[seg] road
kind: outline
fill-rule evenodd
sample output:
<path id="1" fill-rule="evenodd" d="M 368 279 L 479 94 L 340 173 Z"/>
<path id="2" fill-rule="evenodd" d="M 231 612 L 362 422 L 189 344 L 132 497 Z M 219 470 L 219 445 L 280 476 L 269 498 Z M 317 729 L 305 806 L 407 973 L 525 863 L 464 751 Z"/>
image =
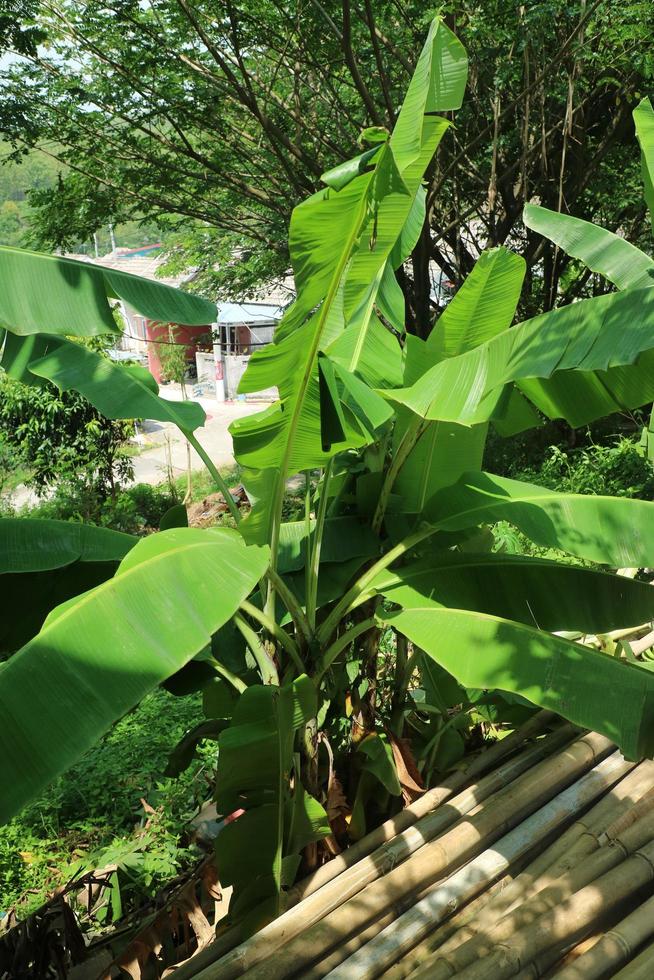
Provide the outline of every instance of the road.
<path id="1" fill-rule="evenodd" d="M 147 422 L 144 427 L 144 437 L 147 443 L 152 443 L 152 448 L 146 449 L 134 458 L 134 483 L 158 484 L 165 478 L 169 460 L 175 477 L 186 472 L 186 443 L 183 437 L 173 425 L 155 422 Z M 231 465 L 234 461 L 231 437 L 227 428 L 233 420 L 265 408 L 268 403 L 235 401 L 220 403 L 212 399 L 200 398 L 195 400 L 201 403 L 208 417 L 205 425 L 196 431 L 196 437 L 217 466 Z M 192 450 L 192 468 L 197 469 L 203 466 L 199 456 Z M 168 389 L 163 389 L 161 393 L 168 397 Z"/>

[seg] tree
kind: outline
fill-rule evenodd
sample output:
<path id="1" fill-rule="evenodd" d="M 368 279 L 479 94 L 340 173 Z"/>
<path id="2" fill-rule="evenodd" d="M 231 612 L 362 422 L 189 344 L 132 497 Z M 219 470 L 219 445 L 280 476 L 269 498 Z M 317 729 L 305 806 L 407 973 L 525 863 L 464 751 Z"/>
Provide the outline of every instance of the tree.
<path id="1" fill-rule="evenodd" d="M 318 187 L 321 173 L 368 145 L 365 127 L 392 127 L 419 48 L 421 6 L 412 2 L 350 5 L 349 0 L 282 6 L 274 0 L 212 3 L 163 0 L 154 5 L 118 0 L 108 3 L 53 0 L 41 6 L 35 22 L 51 39 L 49 53 L 38 52 L 5 70 L 0 128 L 16 147 L 39 145 L 71 168 L 54 193 L 32 193 L 41 244 L 59 246 L 89 239 L 100 225 L 136 216 L 158 221 L 166 231 L 175 267 L 197 266 L 196 287 L 213 296 L 250 293 L 288 269 L 286 228 L 293 206 Z M 468 99 L 435 162 L 427 169 L 428 219 L 409 259 L 398 275 L 407 300 L 408 327 L 426 337 L 437 308 L 431 259 L 459 286 L 482 247 L 508 242 L 521 250 L 530 266 L 522 296 L 524 312 L 606 286 L 536 235 L 525 233 L 520 221 L 522 206 L 534 196 L 547 206 L 599 221 L 639 242 L 644 226 L 636 163 L 629 149 L 634 134 L 629 112 L 652 78 L 650 47 L 654 10 L 648 0 L 581 0 L 513 5 L 497 0 L 481 5 L 465 0 L 447 16 L 468 47 L 474 67 Z"/>
<path id="2" fill-rule="evenodd" d="M 114 494 L 116 486 L 133 477 L 133 465 L 124 448 L 133 433 L 133 421 L 105 419 L 85 398 L 74 392 L 60 393 L 54 386 L 30 387 L 0 375 L 0 434 L 16 452 L 29 473 L 26 483 L 41 492 L 65 481 L 80 482 L 101 501 Z"/>

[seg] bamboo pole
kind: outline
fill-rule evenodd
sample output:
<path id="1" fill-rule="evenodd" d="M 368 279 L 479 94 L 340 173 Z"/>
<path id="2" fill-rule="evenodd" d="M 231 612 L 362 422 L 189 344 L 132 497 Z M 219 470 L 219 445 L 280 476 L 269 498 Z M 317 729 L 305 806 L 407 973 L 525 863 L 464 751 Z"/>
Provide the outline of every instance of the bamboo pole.
<path id="1" fill-rule="evenodd" d="M 609 931 L 588 951 L 579 957 L 576 961 L 557 973 L 557 980 L 596 980 L 617 969 L 628 961 L 642 944 L 654 936 L 654 897 L 651 897 Z"/>
<path id="2" fill-rule="evenodd" d="M 654 837 L 654 810 L 646 814 L 636 823 L 626 829 L 621 836 L 592 854 L 565 875 L 517 907 L 489 929 L 479 932 L 449 953 L 444 954 L 441 950 L 411 976 L 417 979 L 444 980 L 458 974 L 502 944 L 510 941 L 512 937 L 552 911 L 572 896 L 621 864 L 625 858 L 648 844 Z"/>
<path id="3" fill-rule="evenodd" d="M 301 881 L 289 891 L 290 905 L 306 897 L 388 841 L 392 839 L 426 815 L 436 809 L 471 782 L 492 770 L 499 762 L 524 745 L 526 741 L 543 733 L 558 717 L 552 712 L 543 710 L 538 712 L 524 725 L 479 754 L 466 769 L 455 772 L 438 787 L 434 787 L 399 813 L 350 846 L 341 854 Z M 568 725 L 571 739 L 580 730 Z"/>
<path id="4" fill-rule="evenodd" d="M 386 980 L 403 980 L 408 977 L 429 958 L 433 958 L 435 952 L 462 927 L 472 921 L 483 907 L 501 893 L 514 878 L 513 872 L 504 876 L 440 925 L 425 939 L 404 955 L 400 960 L 387 970 L 384 976 Z"/>
<path id="5" fill-rule="evenodd" d="M 298 973 L 354 934 L 363 930 L 375 919 L 393 907 L 397 916 L 411 905 L 418 891 L 448 874 L 483 850 L 549 799 L 611 753 L 614 747 L 607 738 L 590 732 L 553 757 L 540 763 L 492 797 L 492 803 L 482 808 L 477 815 L 461 821 L 438 839 L 424 845 L 417 853 L 357 894 L 355 901 L 345 901 L 317 923 L 311 914 L 305 918 L 303 907 L 311 902 L 311 897 L 296 908 L 296 938 L 289 941 L 282 929 L 281 946 L 261 963 L 261 958 L 272 951 L 266 945 L 267 927 L 249 942 L 228 954 L 208 971 L 196 975 L 198 980 L 227 980 L 249 970 L 249 980 L 280 980 Z"/>
<path id="6" fill-rule="evenodd" d="M 599 846 L 600 837 L 609 822 L 633 808 L 634 804 L 654 783 L 654 763 L 647 762 L 635 767 L 613 788 L 611 792 L 582 818 L 577 820 L 514 879 L 496 900 L 481 910 L 472 923 L 458 931 L 440 951 L 444 952 L 461 945 L 481 932 L 488 932 L 500 919 L 572 867 Z"/>
<path id="7" fill-rule="evenodd" d="M 601 937 L 602 933 L 594 933 L 580 943 L 572 944 L 568 941 L 554 943 L 547 951 L 539 956 L 511 979 L 514 980 L 539 980 L 547 974 L 554 966 L 571 958 L 582 955 L 585 951 L 593 946 Z"/>
<path id="8" fill-rule="evenodd" d="M 521 870 L 519 866 L 514 874 L 506 876 L 448 920 L 406 955 L 387 972 L 387 980 L 402 980 L 424 964 L 450 953 L 478 935 L 480 930 L 489 930 L 520 901 L 534 894 L 534 889 L 538 890 L 540 882 L 534 871 L 542 874 L 561 850 L 560 844 L 570 847 L 577 840 L 580 826 L 587 828 L 581 832 L 593 834 L 592 840 L 600 846 L 617 836 L 647 810 L 654 791 L 651 787 L 634 803 L 635 796 L 644 790 L 652 778 L 652 767 L 648 762 L 644 768 L 633 769 L 598 803 L 580 820 L 576 821 L 534 860 L 530 860 Z M 607 827 L 605 822 L 616 815 L 615 803 L 620 816 Z M 514 883 L 524 884 L 517 898 Z M 651 775 L 645 780 L 642 775 L 648 769 Z M 531 972 L 529 977 L 541 975 Z"/>
<path id="9" fill-rule="evenodd" d="M 614 820 L 598 838 L 598 843 L 601 846 L 618 836 L 631 825 L 637 821 L 654 806 L 654 784 L 625 812 Z"/>
<path id="10" fill-rule="evenodd" d="M 374 980 L 445 918 L 471 898 L 478 894 L 533 848 L 534 843 L 553 831 L 617 782 L 624 774 L 628 765 L 617 751 L 521 823 L 495 844 L 458 870 L 400 917 L 384 928 L 377 936 L 328 975 L 328 980 L 345 980 L 354 976 L 359 980 Z"/>
<path id="11" fill-rule="evenodd" d="M 395 911 L 390 911 L 369 925 L 364 931 L 352 937 L 346 942 L 340 945 L 328 956 L 304 970 L 302 974 L 302 980 L 321 980 L 327 974 L 360 948 L 364 944 L 373 939 L 381 930 L 395 919 Z M 419 901 L 440 885 L 436 884 L 424 889 L 418 896 Z"/>
<path id="12" fill-rule="evenodd" d="M 641 953 L 614 976 L 613 980 L 651 980 L 654 972 L 654 944 L 649 944 Z"/>
<path id="13" fill-rule="evenodd" d="M 505 980 L 512 977 L 546 950 L 552 942 L 580 940 L 590 933 L 597 919 L 615 908 L 654 880 L 654 840 L 650 842 L 600 878 L 576 892 L 548 913 L 541 916 L 529 926 L 498 945 L 494 943 L 487 956 L 457 973 L 458 980 Z"/>
<path id="14" fill-rule="evenodd" d="M 538 867 L 538 858 L 515 872 L 507 875 L 476 898 L 408 953 L 386 973 L 386 980 L 403 980 L 424 963 L 450 952 L 477 935 L 482 924 L 488 929 L 515 906 L 515 901 L 505 901 L 507 890 L 526 871 L 531 877 L 533 868 Z M 583 818 L 589 829 L 587 832 L 596 835 L 598 846 L 602 846 L 617 837 L 650 809 L 654 788 L 649 788 L 635 804 L 631 802 L 647 783 L 635 769 L 611 789 L 610 794 L 594 806 Z M 552 959 L 543 956 L 535 969 L 527 968 L 520 980 L 525 980 L 539 977 L 560 958 L 558 954 Z M 622 807 L 629 806 L 626 811 L 600 833 L 600 829 L 611 815 L 615 815 L 610 798 L 617 798 Z M 556 855 L 560 849 L 551 845 L 542 852 L 543 859 L 548 853 Z M 567 831 L 554 840 L 554 846 L 566 838 Z M 503 910 L 487 918 L 483 914 L 496 909 Z M 530 889 L 524 892 L 525 898 L 535 893 Z M 539 880 L 534 877 L 532 884 L 538 889 Z M 546 870 L 550 860 L 545 860 L 544 865 Z"/>
<path id="15" fill-rule="evenodd" d="M 571 869 L 581 859 L 592 852 L 604 842 L 619 833 L 651 808 L 653 799 L 649 794 L 654 786 L 654 762 L 648 760 L 635 767 L 616 789 L 615 793 L 611 793 L 579 823 L 585 827 L 577 841 L 565 849 L 559 848 L 554 860 L 549 864 L 540 878 L 543 887 Z"/>
<path id="16" fill-rule="evenodd" d="M 250 969 L 260 960 L 336 909 L 382 875 L 386 874 L 475 808 L 481 802 L 530 770 L 532 766 L 563 747 L 578 730 L 573 725 L 564 725 L 509 760 L 477 783 L 449 800 L 447 806 L 428 814 L 331 881 L 280 916 L 249 939 L 234 948 L 227 934 L 227 945 L 220 936 L 214 944 L 196 956 L 197 965 L 188 965 L 177 971 L 180 980 L 196 978 L 211 978 L 221 956 L 220 965 L 226 976 L 239 976 L 246 969 Z"/>

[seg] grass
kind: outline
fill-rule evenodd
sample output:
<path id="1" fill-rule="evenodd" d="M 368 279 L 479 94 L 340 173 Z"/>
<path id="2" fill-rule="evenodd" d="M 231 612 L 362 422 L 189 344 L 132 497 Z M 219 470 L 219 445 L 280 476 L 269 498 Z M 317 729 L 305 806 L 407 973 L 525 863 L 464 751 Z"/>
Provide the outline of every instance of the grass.
<path id="1" fill-rule="evenodd" d="M 218 491 L 213 479 L 205 468 L 192 471 L 191 478 L 192 486 L 190 503 L 200 502 L 211 494 Z M 240 482 L 240 470 L 237 465 L 218 467 L 221 476 L 230 488 L 235 488 Z M 185 496 L 187 485 L 187 478 L 185 474 L 173 480 L 175 491 L 180 500 Z"/>
<path id="2" fill-rule="evenodd" d="M 175 780 L 161 777 L 169 754 L 186 730 L 203 719 L 200 696 L 177 698 L 159 688 L 123 719 L 67 773 L 57 779 L 42 796 L 28 806 L 8 824 L 0 827 L 0 917 L 18 902 L 20 918 L 39 906 L 55 887 L 65 884 L 76 870 L 97 868 L 110 863 L 118 863 L 123 911 L 147 899 L 195 857 L 195 849 L 184 840 L 184 825 L 200 803 L 208 798 L 215 749 L 208 743 L 188 770 Z M 156 813 L 146 813 L 143 801 Z"/>

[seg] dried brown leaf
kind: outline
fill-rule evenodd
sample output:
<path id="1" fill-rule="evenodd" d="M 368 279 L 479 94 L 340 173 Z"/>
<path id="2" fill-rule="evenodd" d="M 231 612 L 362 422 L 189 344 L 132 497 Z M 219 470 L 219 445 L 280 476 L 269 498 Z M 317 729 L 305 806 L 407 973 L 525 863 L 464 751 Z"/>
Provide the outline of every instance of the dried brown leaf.
<path id="1" fill-rule="evenodd" d="M 408 739 L 398 739 L 388 728 L 386 732 L 390 742 L 399 780 L 402 790 L 405 805 L 412 803 L 425 792 L 424 782 L 418 769 Z"/>

